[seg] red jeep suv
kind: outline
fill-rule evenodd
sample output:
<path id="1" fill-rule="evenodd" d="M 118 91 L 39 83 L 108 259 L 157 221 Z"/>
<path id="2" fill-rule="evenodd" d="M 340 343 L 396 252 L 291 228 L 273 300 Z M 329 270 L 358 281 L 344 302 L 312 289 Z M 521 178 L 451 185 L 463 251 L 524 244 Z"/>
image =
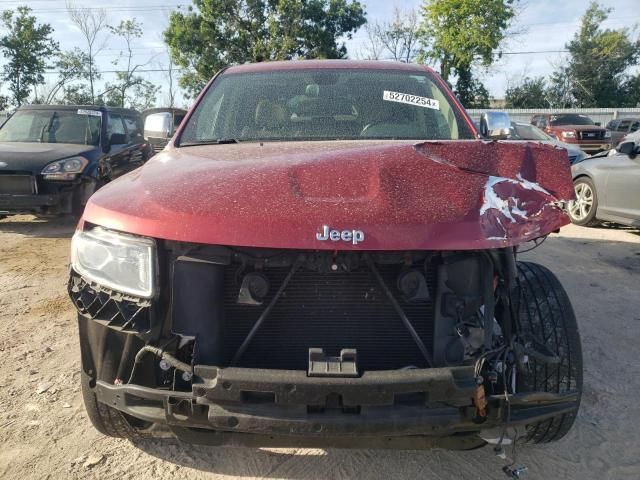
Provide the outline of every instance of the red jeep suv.
<path id="1" fill-rule="evenodd" d="M 252 63 L 225 69 L 213 77 L 165 149 L 142 167 L 110 183 L 92 196 L 72 241 L 72 262 L 68 291 L 78 311 L 84 401 L 92 425 L 107 435 L 136 438 L 152 434 L 154 423 L 166 424 L 179 438 L 196 443 L 240 443 L 257 446 L 365 446 L 414 449 L 435 446 L 467 449 L 515 438 L 537 444 L 565 436 L 577 414 L 582 388 L 581 346 L 572 306 L 557 278 L 543 266 L 517 260 L 519 245 L 545 237 L 570 221 L 559 203 L 574 198 L 566 150 L 536 143 L 491 141 L 510 124 L 486 118 L 483 130 L 489 138 L 480 139 L 471 120 L 442 79 L 427 67 L 386 62 L 331 61 Z"/>
<path id="2" fill-rule="evenodd" d="M 543 130 L 548 134 L 563 142 L 574 144 L 587 153 L 596 153 L 611 149 L 611 132 L 605 128 L 595 124 L 592 119 L 585 115 L 570 113 L 560 113 L 556 114 L 544 114 L 532 116 L 531 124 Z"/>

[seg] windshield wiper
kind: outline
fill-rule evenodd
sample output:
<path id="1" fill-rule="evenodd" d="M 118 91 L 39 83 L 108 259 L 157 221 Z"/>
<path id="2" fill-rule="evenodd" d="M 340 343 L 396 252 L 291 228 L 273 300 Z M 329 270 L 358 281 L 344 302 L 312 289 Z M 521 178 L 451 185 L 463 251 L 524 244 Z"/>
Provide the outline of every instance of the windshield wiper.
<path id="1" fill-rule="evenodd" d="M 239 143 L 238 139 L 232 138 L 220 138 L 222 139 L 217 139 L 197 141 L 193 142 L 183 143 L 180 144 L 180 147 L 192 146 L 207 145 L 211 145 L 232 144 Z"/>

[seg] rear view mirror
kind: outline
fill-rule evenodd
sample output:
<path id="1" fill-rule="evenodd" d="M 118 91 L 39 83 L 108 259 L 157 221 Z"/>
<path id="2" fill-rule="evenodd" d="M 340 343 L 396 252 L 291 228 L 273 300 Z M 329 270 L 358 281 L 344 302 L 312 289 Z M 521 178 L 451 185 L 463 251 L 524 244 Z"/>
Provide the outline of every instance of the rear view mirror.
<path id="1" fill-rule="evenodd" d="M 637 152 L 636 146 L 635 142 L 631 141 L 627 141 L 627 142 L 622 143 L 616 147 L 617 152 L 630 156 L 634 156 Z"/>
<path id="2" fill-rule="evenodd" d="M 482 113 L 480 121 L 480 133 L 482 137 L 489 139 L 504 139 L 508 137 L 510 133 L 511 121 L 509 116 L 506 112 L 496 111 L 488 111 L 483 113 Z"/>

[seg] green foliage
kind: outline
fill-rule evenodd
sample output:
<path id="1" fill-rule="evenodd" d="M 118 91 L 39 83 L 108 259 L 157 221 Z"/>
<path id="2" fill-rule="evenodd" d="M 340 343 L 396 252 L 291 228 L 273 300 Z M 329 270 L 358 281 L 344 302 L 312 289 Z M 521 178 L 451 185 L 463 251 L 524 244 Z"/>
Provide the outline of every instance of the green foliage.
<path id="1" fill-rule="evenodd" d="M 506 89 L 505 98 L 505 108 L 548 108 L 546 81 L 544 77 L 537 77 L 533 78 L 525 77 L 520 84 L 510 86 Z"/>
<path id="2" fill-rule="evenodd" d="M 607 19 L 611 11 L 592 1 L 583 17 L 580 29 L 566 46 L 570 53 L 570 59 L 567 70 L 572 82 L 571 93 L 578 107 L 619 107 L 631 100 L 624 88 L 629 79 L 627 72 L 629 67 L 637 63 L 640 53 L 640 41 L 631 39 L 629 29 L 603 29 L 599 26 Z"/>
<path id="3" fill-rule="evenodd" d="M 40 100 L 45 104 L 56 103 L 62 100 L 58 96 L 65 93 L 65 87 L 69 86 L 72 82 L 89 79 L 87 67 L 89 60 L 89 56 L 77 47 L 73 50 L 59 53 L 55 66 L 56 70 L 59 72 L 57 80 L 46 96 L 43 96 Z"/>
<path id="4" fill-rule="evenodd" d="M 345 43 L 337 44 L 341 37 L 350 38 L 355 31 L 366 22 L 364 9 L 357 0 L 193 0 L 193 5 L 188 13 L 175 12 L 171 14 L 169 28 L 163 33 L 173 61 L 188 71 L 180 78 L 180 83 L 193 95 L 200 91 L 213 74 L 228 65 L 269 60 L 283 60 L 297 58 L 344 58 L 347 53 Z"/>
<path id="5" fill-rule="evenodd" d="M 70 105 L 90 105 L 94 104 L 89 85 L 83 84 L 76 84 L 74 85 L 69 85 L 63 88 L 62 104 Z M 96 104 L 103 104 L 99 100 Z"/>
<path id="6" fill-rule="evenodd" d="M 10 10 L 4 11 L 0 17 L 6 33 L 0 40 L 0 48 L 7 61 L 3 68 L 3 78 L 8 82 L 13 101 L 17 105 L 21 105 L 28 97 L 30 93 L 35 86 L 44 82 L 44 74 L 47 60 L 58 52 L 58 45 L 51 37 L 54 28 L 47 24 L 37 25 L 35 16 L 30 15 L 31 9 L 23 6 L 17 8 L 15 12 Z"/>
<path id="7" fill-rule="evenodd" d="M 439 64 L 442 77 L 447 81 L 453 69 L 466 69 L 475 64 L 490 66 L 494 59 L 494 52 L 499 46 L 514 15 L 514 0 L 425 0 L 422 10 L 423 22 L 420 32 L 425 49 L 423 60 L 432 60 Z"/>
<path id="8" fill-rule="evenodd" d="M 628 107 L 640 107 L 640 72 L 634 76 L 629 77 L 624 86 L 625 94 L 625 102 Z"/>
<path id="9" fill-rule="evenodd" d="M 470 68 L 461 68 L 456 70 L 457 72 L 457 80 L 454 92 L 462 104 L 466 108 L 490 108 L 490 99 L 489 92 L 479 79 L 473 77 L 472 73 Z"/>
<path id="10" fill-rule="evenodd" d="M 546 97 L 550 108 L 574 108 L 577 106 L 577 102 L 573 94 L 573 79 L 567 66 L 563 66 L 554 71 L 549 80 L 549 85 L 546 91 Z"/>

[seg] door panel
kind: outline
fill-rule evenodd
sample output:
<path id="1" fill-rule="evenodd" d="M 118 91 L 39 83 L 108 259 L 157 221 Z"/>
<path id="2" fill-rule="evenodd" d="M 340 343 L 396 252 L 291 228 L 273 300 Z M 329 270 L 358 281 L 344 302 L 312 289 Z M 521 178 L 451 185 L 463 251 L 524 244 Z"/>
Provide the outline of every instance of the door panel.
<path id="1" fill-rule="evenodd" d="M 607 176 L 605 186 L 606 189 L 605 204 L 601 207 L 612 214 L 631 219 L 640 219 L 640 156 L 637 156 L 633 159 L 625 155 L 619 154 L 608 158 L 612 162 L 606 166 Z"/>
<path id="2" fill-rule="evenodd" d="M 108 153 L 109 162 L 111 166 L 112 175 L 114 179 L 126 172 L 130 154 L 127 142 L 112 144 Z M 108 113 L 108 138 L 115 134 L 126 136 L 126 130 L 121 116 L 116 114 Z"/>

